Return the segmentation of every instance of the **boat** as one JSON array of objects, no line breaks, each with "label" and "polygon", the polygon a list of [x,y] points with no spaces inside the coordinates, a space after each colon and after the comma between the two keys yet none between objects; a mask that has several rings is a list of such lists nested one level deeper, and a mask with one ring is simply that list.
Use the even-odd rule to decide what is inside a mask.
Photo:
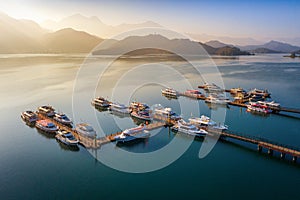
[{"label": "boat", "polygon": [[131,116],[142,120],[151,121],[151,118],[149,110],[136,110],[138,111],[133,111],[131,112]]},{"label": "boat", "polygon": [[124,114],[128,114],[130,113],[130,109],[126,106],[123,104],[115,103],[111,103],[110,107],[108,108],[112,111],[118,112]]},{"label": "boat", "polygon": [[163,95],[177,97],[178,94],[177,91],[171,88],[165,88],[167,89],[162,89],[161,91]]},{"label": "boat", "polygon": [[209,95],[205,100],[205,102],[215,104],[219,104],[226,105],[230,102],[229,98],[223,97],[225,96],[217,95]]},{"label": "boat", "polygon": [[96,106],[101,107],[109,107],[110,103],[109,101],[102,97],[98,97],[92,100],[92,105],[96,107]]},{"label": "boat", "polygon": [[72,120],[68,118],[66,114],[62,113],[56,113],[54,117],[53,118],[53,119],[62,124],[66,125],[70,125],[72,124]]},{"label": "boat", "polygon": [[271,113],[272,111],[268,106],[253,102],[248,102],[251,104],[247,105],[247,111],[250,112],[255,112],[267,114]]},{"label": "boat", "polygon": [[230,91],[231,95],[232,94],[245,93],[245,90],[243,88],[239,87],[237,88],[231,88]]},{"label": "boat", "polygon": [[149,132],[146,132],[145,130],[146,126],[144,124],[140,125],[140,126],[124,130],[121,134],[114,137],[114,139],[118,142],[123,142],[123,143],[132,141],[134,140],[148,138],[150,136]]},{"label": "boat", "polygon": [[259,104],[267,106],[271,108],[279,109],[281,107],[279,103],[275,103],[274,101],[267,102],[269,101],[260,101],[256,102],[259,103]]},{"label": "boat", "polygon": [[131,102],[131,103],[129,107],[132,111],[137,110],[141,111],[144,110],[148,110],[149,108],[149,106],[147,104],[135,101]]},{"label": "boat", "polygon": [[47,115],[49,117],[53,117],[55,114],[55,110],[52,106],[46,105],[38,107],[38,112],[42,114]]},{"label": "boat", "polygon": [[198,99],[202,99],[205,98],[205,95],[203,94],[198,90],[188,90],[184,92],[184,95],[190,97]]},{"label": "boat", "polygon": [[259,95],[265,97],[270,97],[271,93],[267,92],[269,91],[265,89],[266,90],[262,90],[255,88],[247,93],[250,93],[248,94],[255,95]]},{"label": "boat", "polygon": [[220,87],[213,83],[211,84],[207,83],[203,83],[205,84],[202,86],[203,89],[209,92],[223,92],[223,88],[222,90]]},{"label": "boat", "polygon": [[192,124],[196,125],[197,126],[210,128],[214,129],[223,130],[227,130],[228,128],[228,126],[226,125],[220,125],[220,124],[218,125],[217,123],[207,116],[203,115],[201,115],[199,119],[199,117],[195,117],[189,118],[189,122]]},{"label": "boat", "polygon": [[252,95],[254,94],[250,94],[249,102],[250,101],[255,102],[264,100],[265,98],[263,95],[257,94]]},{"label": "boat", "polygon": [[37,121],[38,119],[37,114],[32,111],[27,110],[27,111],[22,112],[21,114],[21,118],[25,121],[31,123],[33,123]]},{"label": "boat", "polygon": [[177,121],[177,131],[183,133],[194,136],[204,136],[208,134],[208,132],[201,128],[200,129],[198,128],[194,125],[190,123],[186,123],[185,121],[181,119],[182,120]]},{"label": "boat", "polygon": [[37,128],[42,131],[49,133],[56,133],[57,129],[58,130],[57,126],[54,125],[50,120],[46,119],[42,120],[40,120],[36,121],[36,125],[35,123],[36,128]]},{"label": "boat", "polygon": [[166,118],[170,117],[170,118],[174,120],[178,120],[182,118],[174,112],[173,112],[171,108],[167,107],[168,108],[162,108],[164,107],[160,106],[159,107],[154,109],[153,114],[156,115],[162,116]]},{"label": "boat", "polygon": [[97,136],[96,132],[90,124],[84,123],[78,123],[80,124],[76,124],[76,128],[75,129],[80,136],[84,137],[88,137],[95,138]]},{"label": "boat", "polygon": [[74,146],[76,146],[77,145],[79,141],[76,139],[72,133],[64,130],[58,130],[56,135],[55,138],[61,142],[67,145]]}]

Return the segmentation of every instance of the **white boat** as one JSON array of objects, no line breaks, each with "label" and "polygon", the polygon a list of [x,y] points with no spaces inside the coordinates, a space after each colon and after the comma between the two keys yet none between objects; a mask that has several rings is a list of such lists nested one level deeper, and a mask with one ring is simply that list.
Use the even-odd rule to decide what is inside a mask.
[{"label": "white boat", "polygon": [[212,129],[227,130],[228,128],[228,126],[226,125],[220,125],[220,124],[218,125],[217,123],[207,116],[203,115],[202,114],[200,118],[194,117],[189,119],[189,122],[192,124],[196,125],[196,126],[212,128]]},{"label": "white boat", "polygon": [[272,111],[268,106],[253,102],[250,102],[250,105],[247,105],[247,112],[256,112],[260,113],[267,114],[271,113]]},{"label": "white boat", "polygon": [[170,117],[172,119],[177,120],[181,119],[181,117],[177,115],[177,114],[173,112],[171,108],[167,107],[168,108],[162,108],[164,107],[160,106],[159,107],[154,109],[153,113],[154,115],[158,115],[168,118],[166,117]]},{"label": "white boat", "polygon": [[213,83],[212,84],[206,83],[205,82],[203,86],[202,86],[204,90],[207,90],[209,92],[223,92],[223,88],[222,90],[220,87]]},{"label": "white boat", "polygon": [[67,145],[74,146],[76,146],[77,145],[79,141],[74,137],[72,133],[64,130],[58,130],[56,135],[55,138],[61,142]]},{"label": "white boat", "polygon": [[78,123],[80,124],[76,124],[76,128],[75,129],[80,136],[84,137],[88,137],[95,138],[97,136],[96,132],[91,125],[90,125],[86,123]]},{"label": "white boat", "polygon": [[231,88],[230,91],[231,94],[244,93],[245,93],[245,90],[244,89],[239,87],[240,88]]},{"label": "white boat", "polygon": [[142,120],[151,121],[150,111],[148,110],[143,110],[139,111],[133,111],[131,112],[131,116]]},{"label": "white boat", "polygon": [[124,104],[112,103],[111,104],[109,108],[112,112],[113,111],[118,112],[124,114],[129,114],[130,112],[130,111],[129,107],[125,106]]},{"label": "white boat", "polygon": [[194,125],[190,123],[186,123],[184,120],[180,120],[178,121],[177,122],[177,129],[178,131],[189,135],[196,136],[204,136],[208,134],[208,132],[203,129],[199,128],[201,129],[198,128]]},{"label": "white boat", "polygon": [[162,94],[168,96],[172,96],[177,97],[178,94],[177,91],[171,88],[167,88],[162,90],[161,89]]},{"label": "white boat", "polygon": [[108,107],[110,105],[109,101],[102,97],[98,97],[92,100],[92,105],[102,107]]},{"label": "white boat", "polygon": [[260,101],[256,102],[259,103],[259,104],[267,106],[271,108],[280,108],[281,107],[279,103],[275,103],[274,101],[269,102],[267,101]]},{"label": "white boat", "polygon": [[28,111],[30,110],[26,111],[25,111],[21,113],[21,118],[25,121],[31,123],[33,123],[37,121],[38,119],[37,114],[32,111]]},{"label": "white boat", "polygon": [[65,114],[61,113],[56,113],[54,117],[53,118],[53,119],[62,124],[67,125],[71,125],[72,123],[71,119],[68,118]]},{"label": "white boat", "polygon": [[219,104],[226,105],[230,102],[229,98],[223,97],[225,96],[215,95],[209,95],[205,100],[205,102],[215,104]]},{"label": "white boat", "polygon": [[203,94],[198,90],[186,90],[184,93],[184,95],[192,98],[201,99],[205,98],[205,95]]},{"label": "white boat", "polygon": [[56,133],[57,129],[58,130],[57,126],[54,125],[50,120],[46,119],[44,120],[40,120],[36,121],[36,125],[35,123],[36,128],[45,132],[52,133]]},{"label": "white boat", "polygon": [[141,110],[139,111],[144,110],[148,110],[149,108],[149,106],[147,104],[135,101],[133,101],[132,103],[131,101],[130,108],[132,110]]},{"label": "white boat", "polygon": [[146,126],[144,124],[137,127],[129,129],[124,130],[121,134],[114,137],[117,142],[123,142],[123,143],[135,140],[140,139],[148,138],[150,135],[149,133],[145,131]]},{"label": "white boat", "polygon": [[265,97],[270,97],[271,93],[267,92],[269,91],[265,89],[266,90],[262,90],[255,88],[247,93],[250,93],[248,94],[255,95],[259,95]]},{"label": "white boat", "polygon": [[47,115],[49,117],[53,117],[55,114],[55,110],[52,106],[46,105],[38,107],[38,112],[42,114]]}]

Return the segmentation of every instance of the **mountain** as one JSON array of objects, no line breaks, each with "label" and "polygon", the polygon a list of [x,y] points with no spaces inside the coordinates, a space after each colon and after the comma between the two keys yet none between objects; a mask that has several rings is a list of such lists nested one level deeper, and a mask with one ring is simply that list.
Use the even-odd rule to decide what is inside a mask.
[{"label": "mountain", "polygon": [[210,40],[210,41],[203,43],[205,44],[215,48],[219,48],[227,46],[231,46],[233,45],[229,45],[221,42],[217,40]]},{"label": "mountain", "polygon": [[84,16],[80,14],[77,14],[70,16],[63,19],[57,22],[48,20],[42,23],[42,26],[48,29],[55,30],[53,31],[66,28],[72,28],[80,31],[84,31],[90,34],[95,35],[99,37],[106,38],[108,38],[119,33],[127,31],[133,29],[135,29],[143,27],[161,27],[159,24],[149,21],[143,23],[135,24],[122,24],[115,26],[111,26],[104,23],[97,17],[96,16],[88,17]]},{"label": "mountain", "polygon": [[88,53],[94,48],[101,42],[104,40],[95,36],[94,36],[82,31],[77,31],[73,29],[69,28],[67,28],[55,32],[44,35],[42,39],[41,40],[41,44],[43,44],[45,51],[53,53]]},{"label": "mountain", "polygon": [[272,50],[267,48],[257,48],[253,50],[248,51],[251,53],[280,53],[282,52]]},{"label": "mountain", "polygon": [[261,45],[255,45],[241,46],[240,48],[243,50],[251,51],[259,48],[263,48],[268,49],[274,51],[285,53],[290,53],[295,51],[300,50],[300,47],[291,45],[287,43],[277,42],[279,41],[273,41],[273,40],[269,42]]},{"label": "mountain", "polygon": [[[110,46],[108,46],[105,48],[98,49],[93,52],[93,54],[98,55],[118,55],[118,54],[122,55],[126,53],[130,55],[160,54],[167,54],[171,52],[184,55],[202,55],[207,53],[213,55],[249,55],[249,53],[240,51],[238,48],[234,47],[227,46],[219,48],[215,48],[205,44],[200,43],[186,39],[169,39],[161,35],[155,34],[151,34],[144,36],[130,36],[122,40],[116,42]],[[200,44],[204,49],[198,48]],[[155,47],[163,47],[163,49],[158,49]],[[131,50],[135,50],[132,53]],[[139,48],[143,47],[143,49]]]}]

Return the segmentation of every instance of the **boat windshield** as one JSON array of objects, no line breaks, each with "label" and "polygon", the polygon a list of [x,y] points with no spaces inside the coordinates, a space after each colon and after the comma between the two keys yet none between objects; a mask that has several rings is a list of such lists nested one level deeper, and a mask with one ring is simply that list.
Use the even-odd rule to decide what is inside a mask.
[{"label": "boat windshield", "polygon": [[54,128],[56,126],[52,123],[48,123],[47,127],[48,125],[48,128]]}]

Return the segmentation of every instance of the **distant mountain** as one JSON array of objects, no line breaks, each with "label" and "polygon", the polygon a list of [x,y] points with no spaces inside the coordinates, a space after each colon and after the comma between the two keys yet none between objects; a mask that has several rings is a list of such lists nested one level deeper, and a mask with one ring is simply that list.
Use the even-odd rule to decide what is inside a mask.
[{"label": "distant mountain", "polygon": [[72,28],[80,31],[84,31],[90,34],[98,36],[98,37],[107,38],[122,32],[143,27],[161,27],[159,24],[149,21],[143,23],[135,24],[122,24],[115,26],[111,26],[104,23],[97,17],[96,16],[88,17],[84,16],[80,14],[76,14],[71,16],[70,16],[63,19],[57,22],[48,20],[42,23],[42,26],[48,29],[55,30],[53,31],[58,30],[66,28]]},{"label": "distant mountain", "polygon": [[272,50],[267,48],[258,48],[256,49],[248,51],[251,53],[280,53],[282,52]]},{"label": "distant mountain", "polygon": [[[168,52],[176,53],[184,55],[188,55],[203,54],[207,53],[213,55],[251,55],[247,52],[243,52],[239,50],[239,49],[235,47],[231,47],[227,46],[219,48],[215,48],[205,44],[200,43],[186,39],[169,39],[163,36],[159,35],[152,34],[145,36],[131,36],[117,42],[108,47],[96,50],[92,54],[99,55],[115,55],[127,53],[131,54],[127,51],[134,50],[133,55],[158,54],[168,54]],[[162,52],[161,49],[156,49],[157,46],[165,47]],[[199,43],[205,51],[199,51]],[[144,49],[139,50],[141,47]]]},{"label": "distant mountain", "polygon": [[215,48],[219,48],[227,46],[231,46],[233,45],[229,45],[221,42],[217,40],[212,40],[208,42],[203,43],[205,44]]},{"label": "distant mountain", "polygon": [[251,45],[239,47],[243,50],[251,51],[259,48],[263,48],[268,49],[274,51],[285,53],[290,53],[295,51],[300,50],[300,47],[291,45],[287,43],[277,42],[279,41],[273,41],[273,40],[269,42],[262,45]]},{"label": "distant mountain", "polygon": [[45,51],[53,53],[87,53],[89,52],[94,48],[101,42],[104,40],[102,39],[97,37],[81,31],[77,31],[73,29],[69,28],[65,29],[63,29],[55,32],[44,35],[42,39],[40,40],[42,45],[44,46]]}]

